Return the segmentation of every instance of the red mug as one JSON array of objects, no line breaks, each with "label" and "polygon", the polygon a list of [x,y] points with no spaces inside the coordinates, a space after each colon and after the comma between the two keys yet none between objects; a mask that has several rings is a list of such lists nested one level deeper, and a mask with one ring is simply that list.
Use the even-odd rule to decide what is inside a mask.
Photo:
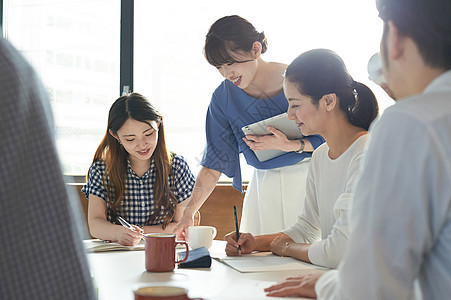
[{"label": "red mug", "polygon": [[[180,263],[186,261],[189,255],[189,251],[187,242],[183,241],[175,241],[176,236],[175,234],[159,233],[144,234],[145,240],[145,266],[147,271],[152,272],[169,272],[174,270],[176,263]],[[185,245],[186,249],[186,257],[182,260],[176,261],[175,256],[175,250],[177,244],[181,244]]]}]

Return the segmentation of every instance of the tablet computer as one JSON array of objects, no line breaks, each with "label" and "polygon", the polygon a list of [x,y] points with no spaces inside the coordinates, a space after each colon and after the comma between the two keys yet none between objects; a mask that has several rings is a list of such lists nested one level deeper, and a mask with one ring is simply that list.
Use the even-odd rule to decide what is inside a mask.
[{"label": "tablet computer", "polygon": [[[282,113],[282,114],[274,116],[246,126],[242,127],[242,131],[243,131],[245,135],[251,134],[254,135],[266,135],[271,134],[267,129],[268,126],[271,126],[284,133],[289,140],[297,139],[301,139],[303,136],[295,121],[288,119],[287,113]],[[254,151],[255,154],[258,160],[261,162],[268,160],[281,155],[288,152],[276,149],[266,149],[264,150]]]}]

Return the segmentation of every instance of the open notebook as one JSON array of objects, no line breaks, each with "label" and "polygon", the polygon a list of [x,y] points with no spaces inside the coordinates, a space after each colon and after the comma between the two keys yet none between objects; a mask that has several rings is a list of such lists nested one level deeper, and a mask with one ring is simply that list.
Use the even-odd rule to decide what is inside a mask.
[{"label": "open notebook", "polygon": [[[145,250],[145,241],[141,240],[137,245],[133,246],[126,246],[113,242],[106,242],[102,240],[98,239],[89,239],[87,240],[83,240],[84,247],[86,252],[95,252],[118,251],[128,251],[141,250]],[[185,249],[184,245],[177,244],[176,249]]]},{"label": "open notebook", "polygon": [[242,273],[261,272],[294,270],[307,269],[315,269],[328,270],[325,268],[300,261],[291,257],[282,257],[275,255],[270,252],[256,252],[251,254],[247,254],[240,256],[219,256],[213,257],[217,260]]},{"label": "open notebook", "polygon": [[140,250],[144,250],[145,246],[144,242],[142,239],[137,245],[133,246],[125,246],[117,243],[111,242],[106,242],[102,240],[96,239],[92,239],[88,240],[83,240],[85,251],[90,252],[95,252],[116,251],[121,251]]}]

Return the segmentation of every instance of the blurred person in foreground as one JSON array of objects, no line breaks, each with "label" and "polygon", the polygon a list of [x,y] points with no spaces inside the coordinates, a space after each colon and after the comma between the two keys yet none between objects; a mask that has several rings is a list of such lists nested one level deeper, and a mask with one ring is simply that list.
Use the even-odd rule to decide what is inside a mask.
[{"label": "blurred person in foreground", "polygon": [[372,126],[370,142],[363,163],[362,174],[356,186],[351,217],[351,235],[347,253],[338,270],[299,276],[265,289],[269,296],[299,296],[328,299],[448,299],[451,292],[451,171],[451,20],[451,0],[381,0],[376,2],[380,17],[385,22],[381,45],[381,55],[386,79],[397,103],[386,109],[379,121]]},{"label": "blurred person in foreground", "polygon": [[0,299],[96,299],[81,239],[80,220],[75,217],[75,212],[80,209],[76,199],[68,196],[55,146],[53,121],[49,102],[45,90],[36,74],[22,56],[7,41],[0,37],[0,130],[2,138],[0,145],[0,156],[2,160],[0,167],[0,219],[2,223],[0,234],[0,264],[1,268],[0,283]]}]

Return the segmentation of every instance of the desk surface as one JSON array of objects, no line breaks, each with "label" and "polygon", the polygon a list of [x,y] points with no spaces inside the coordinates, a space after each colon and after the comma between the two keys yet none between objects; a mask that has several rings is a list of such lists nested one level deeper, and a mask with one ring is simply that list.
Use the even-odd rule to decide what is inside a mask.
[{"label": "desk surface", "polygon": [[[133,288],[142,285],[170,285],[183,287],[187,289],[190,297],[201,297],[205,299],[276,299],[267,297],[262,289],[288,277],[311,271],[313,270],[280,271],[252,273],[241,273],[213,259],[211,269],[180,269],[176,267],[173,272],[157,273],[148,272],[145,270],[144,251],[115,251],[99,253],[89,253],[88,257],[99,295],[99,300],[110,300],[119,299],[124,300],[133,299]],[[212,254],[224,253],[225,242],[215,240],[210,250]]]}]

